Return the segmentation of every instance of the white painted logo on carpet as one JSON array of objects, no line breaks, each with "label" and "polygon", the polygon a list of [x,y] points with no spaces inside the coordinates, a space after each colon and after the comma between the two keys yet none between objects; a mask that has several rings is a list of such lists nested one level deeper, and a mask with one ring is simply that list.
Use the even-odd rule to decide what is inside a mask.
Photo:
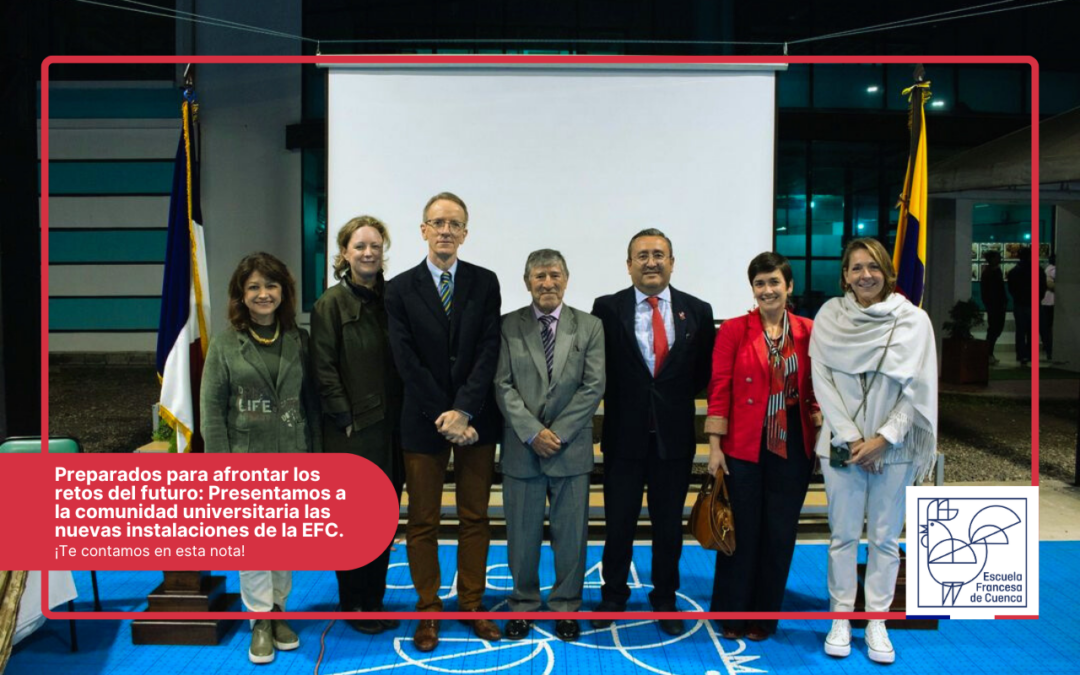
[{"label": "white painted logo on carpet", "polygon": [[[538,622],[533,625],[533,635],[527,640],[491,643],[474,637],[460,638],[440,636],[437,655],[419,653],[413,648],[411,636],[394,637],[393,648],[397,661],[340,672],[333,675],[360,675],[385,671],[401,672],[402,668],[412,666],[428,671],[453,675],[477,675],[502,671],[551,675],[556,668],[557,654],[564,650],[579,649],[618,654],[633,666],[658,675],[680,675],[670,671],[670,661],[665,651],[695,635],[704,635],[715,650],[723,670],[708,670],[704,675],[730,675],[768,672],[750,665],[762,657],[745,653],[747,645],[744,640],[722,641],[711,621],[693,621],[685,633],[674,637],[660,635],[655,621],[616,621],[610,628],[588,629],[583,626],[580,641],[564,643]],[[497,591],[512,591],[512,581],[506,563],[488,566],[487,589]],[[690,597],[677,592],[679,610],[699,612],[708,610]],[[601,564],[597,563],[586,574],[585,587],[598,588],[602,585]],[[636,567],[632,565],[628,584],[632,590],[645,590],[653,588],[641,582]],[[443,600],[456,597],[456,575],[454,583],[444,588]],[[413,586],[388,584],[389,589],[405,589]],[[504,609],[505,601],[493,607],[492,612]],[[583,611],[581,621],[587,624],[588,613]],[[398,563],[390,567],[406,567],[407,563]],[[724,643],[735,647],[730,652],[725,648]]]}]

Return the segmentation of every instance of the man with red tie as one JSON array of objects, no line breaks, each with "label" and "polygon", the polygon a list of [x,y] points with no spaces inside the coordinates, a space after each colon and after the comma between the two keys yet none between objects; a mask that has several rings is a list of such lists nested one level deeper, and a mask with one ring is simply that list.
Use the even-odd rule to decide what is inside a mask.
[{"label": "man with red tie", "polygon": [[[646,229],[633,236],[628,247],[627,267],[633,287],[595,300],[592,312],[604,326],[607,380],[601,447],[604,457],[604,498],[607,533],[602,562],[603,577],[602,600],[595,612],[624,612],[630,592],[627,582],[631,564],[633,541],[646,487],[652,532],[652,563],[650,603],[655,612],[675,612],[683,531],[683,510],[696,448],[695,397],[709,382],[715,328],[710,304],[669,286],[675,262],[671,240],[658,229]],[[683,621],[669,619],[658,622],[666,633],[677,636],[684,631]],[[592,620],[595,629],[611,626],[611,620]]]}]

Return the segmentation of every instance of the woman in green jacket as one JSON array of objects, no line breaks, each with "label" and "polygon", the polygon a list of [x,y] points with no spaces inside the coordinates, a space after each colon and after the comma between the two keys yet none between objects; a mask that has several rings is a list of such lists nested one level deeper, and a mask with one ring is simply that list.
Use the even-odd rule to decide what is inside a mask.
[{"label": "woman in green jacket", "polygon": [[[313,362],[321,399],[323,436],[326,451],[352,453],[368,459],[385,472],[401,497],[404,471],[399,429],[403,392],[403,386],[390,352],[386,310],[383,303],[384,279],[384,252],[389,248],[390,238],[386,224],[371,216],[360,216],[347,222],[337,234],[339,252],[334,261],[334,273],[339,283],[327,289],[316,303],[312,313]],[[385,612],[383,604],[390,554],[389,546],[379,557],[362,568],[337,572],[341,611]],[[350,626],[364,634],[375,634],[398,627],[399,621],[382,619],[347,620]]]},{"label": "woman in green jacket", "polygon": [[[229,320],[232,328],[214,337],[208,350],[202,380],[200,400],[201,428],[206,452],[320,452],[318,400],[311,374],[307,333],[296,325],[296,285],[285,264],[268,253],[254,253],[240,261],[229,283]],[[240,571],[241,598],[249,612],[283,611],[291,586],[291,571]],[[276,649],[293,650],[299,646],[299,637],[284,620],[254,620],[249,658],[254,663],[272,663]]]}]

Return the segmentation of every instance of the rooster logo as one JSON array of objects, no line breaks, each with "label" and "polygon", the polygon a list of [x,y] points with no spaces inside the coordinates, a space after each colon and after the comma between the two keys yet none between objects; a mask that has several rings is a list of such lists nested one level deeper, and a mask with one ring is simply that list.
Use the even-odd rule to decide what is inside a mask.
[{"label": "rooster logo", "polygon": [[987,506],[976,513],[969,525],[966,541],[954,537],[946,523],[955,519],[960,510],[950,508],[949,499],[931,499],[927,505],[925,519],[919,530],[919,545],[927,551],[928,568],[931,577],[942,586],[941,606],[955,605],[963,586],[975,580],[986,566],[991,546],[1009,544],[1007,529],[1020,523],[1021,519],[1009,508],[998,505]]}]

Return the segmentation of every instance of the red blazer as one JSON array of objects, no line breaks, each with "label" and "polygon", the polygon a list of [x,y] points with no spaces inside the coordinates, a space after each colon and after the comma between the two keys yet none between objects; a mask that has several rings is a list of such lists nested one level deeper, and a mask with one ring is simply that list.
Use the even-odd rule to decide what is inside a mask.
[{"label": "red blazer", "polygon": [[[767,348],[763,339],[763,329],[758,308],[748,314],[727,320],[721,325],[715,341],[712,362],[712,374],[708,390],[708,416],[705,431],[722,435],[722,447],[726,455],[750,462],[758,462],[765,419],[770,380]],[[812,458],[815,441],[815,425],[813,419],[818,410],[812,387],[811,366],[808,350],[812,321],[789,313],[788,317],[798,362],[798,392],[805,453]]]}]

